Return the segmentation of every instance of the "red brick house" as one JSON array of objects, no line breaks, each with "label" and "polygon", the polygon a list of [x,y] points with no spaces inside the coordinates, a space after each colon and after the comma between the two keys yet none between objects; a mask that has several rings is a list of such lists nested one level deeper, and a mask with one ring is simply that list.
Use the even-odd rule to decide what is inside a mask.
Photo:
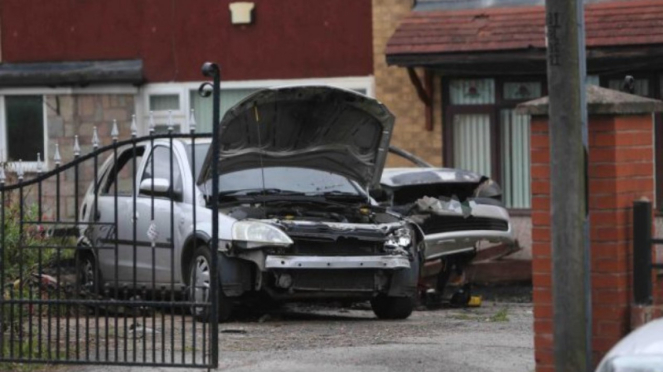
[{"label": "red brick house", "polygon": [[306,0],[239,2],[229,0],[169,1],[144,0],[88,1],[52,0],[36,4],[20,0],[3,0],[0,5],[0,162],[12,163],[21,159],[29,172],[39,152],[48,167],[52,167],[53,145],[58,142],[64,163],[72,158],[73,136],[78,134],[83,153],[90,150],[93,128],[97,127],[102,144],[109,144],[112,121],[118,120],[121,137],[129,137],[131,118],[135,113],[139,135],[147,134],[149,112],[153,113],[158,130],[164,130],[171,112],[175,130],[188,132],[190,110],[194,108],[198,131],[211,131],[211,99],[203,99],[196,93],[200,83],[205,80],[199,70],[204,61],[216,61],[222,68],[222,109],[226,108],[257,89],[278,85],[308,83],[332,84],[373,95],[371,36],[371,0],[321,0],[313,2]]},{"label": "red brick house", "polygon": [[[469,169],[490,175],[503,186],[505,203],[511,212],[521,245],[527,249],[518,256],[522,258],[531,258],[531,228],[530,123],[530,116],[517,114],[513,109],[519,103],[547,95],[546,75],[545,9],[543,0],[501,0],[495,1],[473,0],[460,1],[454,0],[373,0],[374,65],[376,96],[393,110],[398,119],[394,139],[395,143],[435,164]],[[589,83],[619,90],[626,74],[635,76],[635,93],[646,97],[663,98],[663,23],[663,2],[656,0],[587,0],[586,5],[586,37]],[[663,208],[663,168],[657,167],[656,203]],[[655,160],[663,163],[663,136],[656,136]],[[657,133],[663,129],[663,119],[659,114],[656,118]]]},{"label": "red brick house", "polygon": [[[177,128],[186,132],[189,109],[197,109],[198,129],[211,129],[211,114],[205,110],[211,103],[195,94],[202,77],[200,67],[204,61],[216,61],[222,68],[223,90],[222,104],[225,108],[256,89],[275,85],[299,83],[328,83],[373,94],[371,39],[371,5],[369,0],[353,1],[324,0],[313,2],[301,0],[249,2],[248,20],[233,24],[231,8],[238,3],[230,0],[172,1],[168,2],[121,0],[108,2],[55,0],[34,5],[20,0],[5,0],[0,3],[1,56],[0,80],[0,158],[11,160],[35,160],[37,152],[52,154],[45,143],[79,134],[82,144],[88,144],[93,125],[99,126],[100,135],[108,135],[108,122],[115,119],[127,127],[132,114],[136,113],[140,133],[146,133],[146,118],[151,110],[160,125],[165,125],[168,110],[172,112]],[[30,119],[30,130],[35,136],[22,136],[28,127],[16,128],[18,114]]]}]

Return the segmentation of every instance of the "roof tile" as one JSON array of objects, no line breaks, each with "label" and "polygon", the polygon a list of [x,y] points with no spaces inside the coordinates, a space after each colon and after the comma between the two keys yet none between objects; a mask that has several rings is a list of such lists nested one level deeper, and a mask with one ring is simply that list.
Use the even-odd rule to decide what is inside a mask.
[{"label": "roof tile", "polygon": [[[387,55],[467,52],[480,51],[516,50],[535,48],[545,48],[545,8],[541,6],[529,7],[497,8],[447,11],[413,11],[402,22],[388,42],[386,50]],[[586,44],[588,48],[612,46],[657,44],[663,44],[663,0],[637,0],[636,1],[589,4],[585,9]]]}]

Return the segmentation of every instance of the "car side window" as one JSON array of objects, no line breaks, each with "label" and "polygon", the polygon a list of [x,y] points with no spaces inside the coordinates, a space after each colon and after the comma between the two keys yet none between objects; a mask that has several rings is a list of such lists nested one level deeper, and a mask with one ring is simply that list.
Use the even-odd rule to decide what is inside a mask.
[{"label": "car side window", "polygon": [[109,170],[106,175],[106,179],[102,183],[101,194],[112,195],[115,193],[115,187],[117,187],[117,196],[132,196],[134,189],[134,175],[138,176],[137,170],[141,163],[144,152],[144,147],[135,147],[135,170],[134,167],[134,149],[128,149],[124,151],[118,156],[117,161]]},{"label": "car side window", "polygon": [[[157,146],[148,159],[141,180],[152,178],[160,178],[171,182],[171,152],[169,148],[164,146]],[[172,181],[173,185],[172,189],[177,193],[182,193],[182,175],[176,155],[173,152],[172,157]]]}]

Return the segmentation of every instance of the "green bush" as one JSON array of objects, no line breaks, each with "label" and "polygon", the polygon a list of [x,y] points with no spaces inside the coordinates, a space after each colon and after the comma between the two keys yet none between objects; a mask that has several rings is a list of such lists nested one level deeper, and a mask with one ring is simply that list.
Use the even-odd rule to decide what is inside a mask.
[{"label": "green bush", "polygon": [[[23,201],[16,190],[4,192],[4,200],[0,200],[0,205],[4,212],[4,225],[0,236],[2,247],[2,254],[0,258],[2,265],[1,279],[4,284],[0,292],[3,299],[38,299],[40,294],[45,298],[54,288],[47,289],[41,282],[40,274],[65,260],[71,260],[74,254],[74,249],[53,248],[60,246],[71,246],[76,243],[70,238],[57,238],[49,237],[46,229],[43,225],[25,222],[30,221],[44,221],[43,216],[39,216],[39,205],[25,201],[30,199],[30,190],[24,191]],[[42,358],[46,355],[38,355],[37,344],[37,332],[35,318],[54,314],[66,315],[62,308],[55,310],[46,305],[22,304],[4,304],[0,309],[0,330],[1,344],[0,355],[7,357],[11,348],[16,356],[20,350],[24,358]],[[33,317],[31,331],[29,327],[28,317]],[[23,340],[18,340],[17,336],[22,331]],[[43,346],[42,354],[49,348]],[[9,338],[13,332],[14,338]],[[42,291],[37,287],[41,285]],[[33,336],[31,341],[29,335]]]}]

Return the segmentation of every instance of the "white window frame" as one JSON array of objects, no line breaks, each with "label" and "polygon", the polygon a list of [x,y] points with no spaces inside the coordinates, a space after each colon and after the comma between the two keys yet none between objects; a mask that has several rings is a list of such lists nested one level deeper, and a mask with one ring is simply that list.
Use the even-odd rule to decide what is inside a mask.
[{"label": "white window frame", "polygon": [[[7,162],[8,153],[7,152],[7,130],[6,115],[5,96],[18,96],[23,95],[42,96],[43,126],[43,145],[44,151],[41,155],[42,163],[42,169],[47,171],[49,157],[48,154],[48,119],[47,111],[48,109],[45,98],[44,100],[45,95],[35,90],[16,90],[8,91],[0,90],[0,163],[5,164],[6,171],[17,171],[19,161]],[[37,169],[37,161],[22,161],[23,172],[35,172]]]},{"label": "white window frame", "polygon": [[[149,135],[149,120],[150,110],[149,106],[150,96],[156,95],[177,94],[180,98],[180,109],[171,112],[174,125],[179,125],[182,133],[190,132],[189,123],[189,115],[191,106],[190,97],[190,91],[196,91],[204,81],[191,82],[153,83],[144,85],[140,89],[140,109],[136,110],[143,113],[137,116],[139,135]],[[310,78],[302,79],[247,80],[243,81],[221,81],[221,95],[224,89],[230,90],[237,89],[259,89],[282,86],[297,85],[328,85],[346,89],[363,89],[370,98],[375,96],[374,76],[360,76],[355,77]],[[157,125],[166,125],[168,118],[168,111],[153,111],[154,120]]]}]

